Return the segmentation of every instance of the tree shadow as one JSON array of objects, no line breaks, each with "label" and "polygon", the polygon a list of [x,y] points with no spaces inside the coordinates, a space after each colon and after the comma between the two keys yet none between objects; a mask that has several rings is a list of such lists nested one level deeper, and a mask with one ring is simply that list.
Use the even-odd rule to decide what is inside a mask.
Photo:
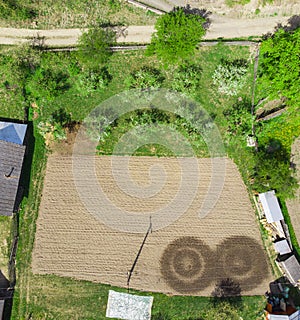
[{"label": "tree shadow", "polygon": [[239,283],[230,278],[225,278],[216,283],[215,287],[212,293],[211,303],[215,306],[219,304],[224,302],[228,302],[232,306],[241,308],[242,306],[241,292],[241,288]]},{"label": "tree shadow", "polygon": [[263,35],[262,38],[264,40],[274,37],[274,34],[278,31],[282,29],[283,31],[291,33],[296,30],[300,27],[300,15],[293,15],[293,16],[289,18],[286,25],[282,25],[281,23],[278,23],[275,27],[273,32],[269,32]]},{"label": "tree shadow", "polygon": [[202,27],[206,30],[208,29],[211,23],[211,19],[209,17],[212,13],[213,12],[209,11],[206,9],[192,8],[188,3],[186,6],[182,7],[174,7],[172,11],[175,12],[181,9],[183,10],[185,14],[190,14],[194,15],[199,16],[205,19],[205,20],[202,25],[204,26]]}]

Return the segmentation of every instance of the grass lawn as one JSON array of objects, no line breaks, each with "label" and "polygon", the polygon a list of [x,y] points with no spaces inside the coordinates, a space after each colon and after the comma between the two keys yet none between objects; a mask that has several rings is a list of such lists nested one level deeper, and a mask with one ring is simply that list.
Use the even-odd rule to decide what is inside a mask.
[{"label": "grass lawn", "polygon": [[[68,278],[62,278],[51,275],[42,276],[30,275],[30,279],[28,285],[28,289],[30,297],[29,303],[24,306],[23,310],[27,316],[31,314],[33,319],[105,319],[106,307],[109,289],[114,289],[120,292],[127,292],[126,289],[115,288],[110,286],[83,281],[79,281]],[[215,306],[210,298],[202,297],[167,296],[162,294],[151,294],[154,298],[152,313],[152,319],[161,320],[165,319],[192,320],[207,319],[211,320],[222,319],[215,317],[223,308],[227,308],[230,319],[236,319],[236,315],[246,320],[263,319],[263,309],[265,305],[265,298],[260,296],[243,297],[235,302],[237,307],[226,305],[226,307],[220,303]],[[131,291],[130,292],[136,294],[148,295],[151,293],[146,293]]]}]

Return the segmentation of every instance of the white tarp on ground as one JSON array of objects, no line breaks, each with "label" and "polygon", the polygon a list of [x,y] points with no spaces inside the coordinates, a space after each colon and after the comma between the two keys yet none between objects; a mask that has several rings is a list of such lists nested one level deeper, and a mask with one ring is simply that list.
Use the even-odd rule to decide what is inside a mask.
[{"label": "white tarp on ground", "polygon": [[108,303],[107,304],[106,317],[111,318],[115,318],[127,320],[151,320],[151,310],[153,301],[153,297],[149,296],[140,296],[117,292],[109,289]]}]

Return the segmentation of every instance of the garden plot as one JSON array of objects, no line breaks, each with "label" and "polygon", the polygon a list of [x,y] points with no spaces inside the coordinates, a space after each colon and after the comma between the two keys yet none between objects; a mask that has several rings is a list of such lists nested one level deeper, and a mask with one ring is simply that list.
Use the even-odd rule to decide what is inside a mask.
[{"label": "garden plot", "polygon": [[[212,211],[200,220],[198,212],[208,192],[211,179],[211,159],[196,159],[201,178],[195,195],[191,204],[176,221],[161,229],[157,228],[148,236],[131,278],[130,287],[139,290],[175,294],[207,296],[211,294],[217,281],[230,278],[242,288],[242,294],[253,295],[260,295],[264,293],[272,277],[260,236],[258,224],[245,187],[235,164],[230,159],[225,159],[226,171],[224,186]],[[99,208],[100,219],[88,211],[77,191],[72,172],[72,156],[51,155],[48,160],[47,169],[37,226],[32,265],[34,274],[53,274],[126,287],[128,274],[139,250],[147,230],[143,233],[124,232],[117,230],[118,223],[122,226],[122,219],[116,216],[115,229],[101,222],[101,211],[105,211],[106,207]],[[111,166],[112,157],[95,157],[95,171],[103,191],[111,202],[120,210],[137,214],[137,219],[144,215],[147,219],[152,212],[168,206],[171,200],[181,191],[182,200],[190,196],[191,189],[180,190],[182,166],[190,164],[189,159],[183,159],[180,163],[177,158],[130,157],[129,171],[132,178],[139,187],[147,188],[153,181],[150,176],[155,177],[155,169],[163,166],[165,174],[164,184],[157,193],[148,198],[140,196],[136,197],[122,191],[120,185],[127,183],[128,176],[124,174],[124,181],[116,181]],[[100,196],[91,188],[88,201],[92,202]],[[83,158],[82,165],[83,173],[87,164]],[[90,180],[88,176],[83,184],[89,186]],[[115,212],[111,208],[110,216],[114,217]],[[122,171],[118,178],[122,180]],[[190,172],[196,169],[191,167]]]}]

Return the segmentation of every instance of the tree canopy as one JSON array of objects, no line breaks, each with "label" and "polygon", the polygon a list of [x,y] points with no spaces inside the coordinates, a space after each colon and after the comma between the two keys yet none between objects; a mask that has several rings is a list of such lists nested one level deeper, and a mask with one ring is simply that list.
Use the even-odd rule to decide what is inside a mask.
[{"label": "tree canopy", "polygon": [[300,67],[299,63],[300,57],[300,30],[299,26],[296,30],[289,30],[284,27],[280,27],[275,33],[262,42],[261,49],[262,58],[261,61],[261,70],[259,82],[262,89],[272,98],[287,97],[289,104],[295,104],[299,103],[299,93],[298,95],[300,84]]},{"label": "tree canopy", "polygon": [[203,12],[195,13],[191,8],[175,8],[174,10],[159,17],[155,25],[156,33],[152,36],[151,43],[147,48],[146,55],[156,54],[164,63],[176,63],[180,60],[183,60],[193,53],[197,45],[201,40],[205,33],[205,28],[209,25],[206,18],[208,14],[205,10]]},{"label": "tree canopy", "polygon": [[283,146],[281,142],[275,139],[270,139],[265,144],[260,147],[257,153],[255,153],[255,163],[251,177],[252,179],[252,187],[259,192],[266,192],[272,189],[274,189],[278,195],[285,199],[293,196],[298,186],[297,179],[293,175],[293,171],[290,162],[290,154]]},{"label": "tree canopy", "polygon": [[116,33],[112,30],[108,28],[103,28],[99,26],[91,27],[87,32],[83,33],[79,40],[79,50],[78,52],[81,62],[87,65],[97,65],[105,63],[109,58],[112,53],[109,47],[114,44],[116,40]]}]

